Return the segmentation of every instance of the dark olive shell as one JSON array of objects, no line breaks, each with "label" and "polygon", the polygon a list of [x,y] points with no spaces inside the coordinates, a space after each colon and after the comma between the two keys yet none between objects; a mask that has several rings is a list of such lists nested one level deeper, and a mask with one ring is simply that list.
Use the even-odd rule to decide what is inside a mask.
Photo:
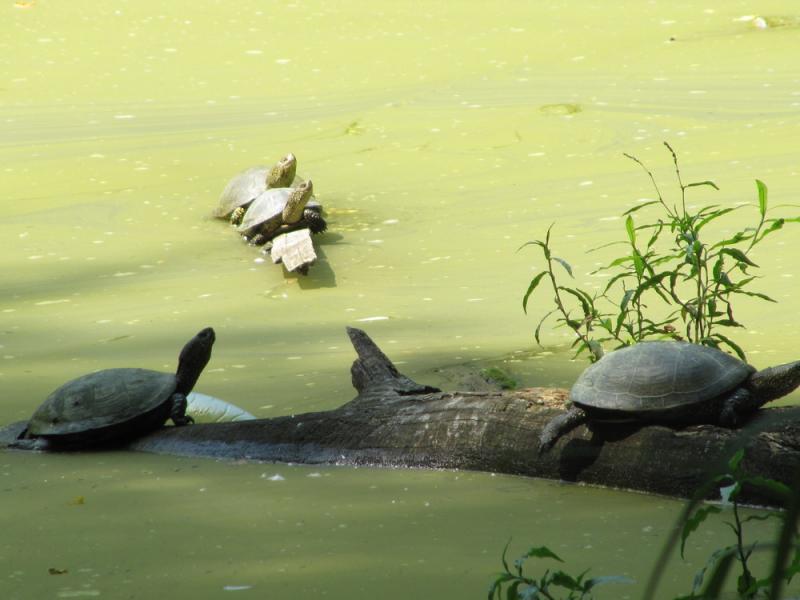
[{"label": "dark olive shell", "polygon": [[573,403],[588,410],[595,409],[654,415],[705,403],[729,393],[748,379],[755,369],[734,357],[719,350],[686,342],[666,341],[655,341],[641,343],[609,353],[582,373],[570,391],[570,398]]},{"label": "dark olive shell", "polygon": [[[266,190],[255,199],[249,207],[237,229],[239,232],[244,232],[256,226],[274,223],[277,225],[280,224],[282,217],[282,212],[287,203],[290,196],[295,188],[272,188]],[[307,208],[321,210],[321,206],[316,200],[310,200],[306,205]]]},{"label": "dark olive shell", "polygon": [[232,178],[225,187],[220,197],[218,206],[213,213],[215,217],[225,218],[240,206],[247,204],[256,198],[267,189],[266,178],[271,168],[264,166],[256,166],[241,172]]},{"label": "dark olive shell", "polygon": [[176,375],[143,369],[120,368],[104,370],[79,377],[66,383],[51,393],[30,419],[28,426],[28,433],[35,436],[67,436],[94,431],[126,423],[168,402],[176,388]]}]

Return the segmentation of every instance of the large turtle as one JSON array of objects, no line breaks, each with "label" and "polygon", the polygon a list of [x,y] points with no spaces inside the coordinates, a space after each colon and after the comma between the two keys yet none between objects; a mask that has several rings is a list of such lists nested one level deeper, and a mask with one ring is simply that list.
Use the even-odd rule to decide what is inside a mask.
[{"label": "large turtle", "polygon": [[321,205],[311,199],[313,192],[313,182],[308,180],[293,188],[279,188],[267,190],[254,200],[246,212],[238,229],[251,244],[262,245],[280,234],[307,227],[313,233],[320,233],[328,227],[321,215]]},{"label": "large turtle", "polygon": [[104,444],[121,443],[159,428],[170,418],[177,427],[193,422],[192,418],[185,414],[189,394],[210,358],[216,332],[211,328],[205,328],[190,340],[181,351],[176,373],[172,374],[143,369],[127,368],[108,369],[82,376],[66,383],[54,391],[35,412],[15,445],[30,448],[78,448]]},{"label": "large turtle", "polygon": [[267,189],[290,187],[295,179],[297,163],[296,158],[291,152],[271,167],[259,166],[250,168],[234,176],[228,183],[221,194],[218,206],[213,213],[216,218],[230,219],[232,224],[238,225],[245,211],[252,201]]},{"label": "large turtle", "polygon": [[800,361],[769,368],[760,371],[730,355],[714,348],[678,341],[644,342],[609,353],[582,373],[570,391],[571,406],[567,412],[552,419],[540,433],[540,452],[549,449],[559,437],[585,421],[632,421],[681,425],[708,423],[734,428],[765,403],[788,394],[800,385]]}]

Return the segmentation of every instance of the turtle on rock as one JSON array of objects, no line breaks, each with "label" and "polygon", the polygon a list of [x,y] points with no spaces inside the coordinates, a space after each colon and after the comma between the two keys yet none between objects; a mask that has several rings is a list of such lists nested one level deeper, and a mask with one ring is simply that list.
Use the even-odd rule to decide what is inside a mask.
[{"label": "turtle on rock", "polygon": [[291,152],[271,167],[257,166],[248,169],[234,176],[228,183],[221,194],[218,206],[213,213],[215,217],[230,220],[231,224],[238,225],[251,202],[268,189],[290,187],[295,179],[297,163],[296,158]]},{"label": "turtle on rock", "polygon": [[788,394],[800,385],[800,361],[756,371],[753,367],[718,349],[680,341],[643,342],[609,353],[582,373],[570,391],[571,406],[568,411],[554,418],[546,424],[540,435],[539,451],[543,452],[551,448],[560,437],[586,421],[659,423],[676,426],[695,424],[715,424],[732,428],[739,425],[764,404]]},{"label": "turtle on rock", "polygon": [[319,233],[326,230],[327,225],[321,214],[322,207],[318,202],[311,200],[313,193],[313,184],[310,179],[293,188],[279,188],[267,190],[252,202],[237,229],[248,242],[254,245],[262,245],[281,234],[300,229],[307,228],[313,233]]},{"label": "turtle on rock", "polygon": [[170,418],[177,427],[194,422],[192,418],[186,415],[187,397],[210,358],[216,334],[211,327],[202,330],[185,345],[179,356],[178,366],[175,374],[132,368],[113,368],[84,375],[66,383],[54,391],[35,412],[13,446],[32,449],[77,449],[95,446],[120,444],[158,429]]}]

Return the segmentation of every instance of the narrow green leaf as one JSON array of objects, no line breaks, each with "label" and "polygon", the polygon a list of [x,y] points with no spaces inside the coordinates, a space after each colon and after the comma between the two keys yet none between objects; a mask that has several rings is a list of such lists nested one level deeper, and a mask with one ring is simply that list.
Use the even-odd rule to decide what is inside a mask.
[{"label": "narrow green leaf", "polygon": [[[591,316],[593,313],[590,303],[586,299],[580,290],[559,286],[559,290],[563,291],[577,298],[581,305],[584,316],[587,317]],[[577,324],[580,326],[580,323]]]},{"label": "narrow green leaf", "polygon": [[626,219],[625,224],[626,229],[628,237],[630,241],[631,245],[635,245],[636,239],[635,228],[633,219],[631,215],[629,214]]},{"label": "narrow green leaf", "polygon": [[641,279],[643,275],[644,271],[644,262],[641,256],[635,248],[632,256],[637,277]]},{"label": "narrow green leaf", "polygon": [[751,266],[758,267],[758,265],[750,260],[741,250],[734,248],[723,248],[719,253],[724,254],[731,256],[739,262],[744,263]]},{"label": "narrow green leaf", "polygon": [[763,219],[767,211],[768,197],[768,190],[766,184],[762,181],[757,179],[755,180],[757,187],[758,193],[759,211],[762,218]]},{"label": "narrow green leaf", "polygon": [[510,573],[510,570],[508,566],[506,557],[508,548],[512,540],[510,537],[504,548],[501,557],[501,561],[506,572]]},{"label": "narrow green leaf", "polygon": [[731,319],[723,319],[714,321],[714,325],[717,325],[729,327],[744,327],[743,325]]},{"label": "narrow green leaf", "polygon": [[708,180],[706,181],[696,182],[690,183],[684,186],[686,188],[702,186],[709,186],[715,188],[713,189],[719,190],[718,186],[712,181]]},{"label": "narrow green leaf", "polygon": [[540,331],[543,324],[548,317],[554,313],[558,309],[553,309],[546,314],[540,321],[536,327],[534,337],[537,344],[541,345],[540,338]]},{"label": "narrow green leaf", "polygon": [[517,250],[518,253],[521,249],[522,249],[530,245],[536,245],[545,248],[545,246],[544,242],[537,240],[532,240],[534,241],[529,241],[521,245]]},{"label": "narrow green leaf", "polygon": [[517,580],[508,587],[506,591],[506,600],[518,600],[518,590],[519,586],[525,582]]},{"label": "narrow green leaf", "polygon": [[558,561],[563,563],[564,561],[547,547],[545,546],[541,546],[539,547],[533,547],[528,550],[521,558],[527,558],[531,557],[536,558],[550,558]]},{"label": "narrow green leaf", "polygon": [[547,273],[546,271],[542,271],[533,278],[530,283],[523,297],[522,306],[525,314],[527,314],[527,305],[529,297],[539,284],[541,280]]},{"label": "narrow green leaf", "polygon": [[792,491],[790,487],[781,482],[760,476],[754,476],[752,477],[747,477],[745,481],[749,484],[756,487],[761,491],[767,493],[775,498],[780,500],[784,503],[791,499]]},{"label": "narrow green leaf", "polygon": [[707,224],[712,221],[736,209],[734,208],[726,208],[724,209],[716,210],[698,222],[695,226],[695,231],[698,232]]},{"label": "narrow green leaf", "polygon": [[628,271],[620,273],[611,278],[607,284],[602,294],[605,295],[612,286],[618,281],[622,279],[629,277],[633,277],[634,273]]},{"label": "narrow green leaf", "polygon": [[703,598],[720,598],[722,588],[735,558],[734,547],[728,553],[721,557],[712,570],[707,586],[703,591]]},{"label": "narrow green leaf", "polygon": [[714,244],[711,248],[723,247],[737,244],[743,241],[749,240],[753,237],[753,233],[750,231],[741,231],[736,233],[735,233],[733,237],[723,240]]},{"label": "narrow green leaf", "polygon": [[754,292],[750,292],[738,289],[733,292],[753,297],[757,297],[770,302],[777,303],[777,301],[770,297],[762,293]]},{"label": "narrow green leaf", "polygon": [[564,267],[564,268],[570,276],[571,277],[573,277],[573,274],[571,266],[563,259],[556,257],[552,257],[552,259],[556,261]]},{"label": "narrow green leaf", "polygon": [[680,555],[683,559],[684,557],[685,542],[692,533],[697,530],[710,514],[720,513],[721,509],[714,505],[707,505],[698,509],[695,514],[687,518],[683,526],[681,534]]},{"label": "narrow green leaf", "polygon": [[761,241],[765,237],[775,231],[782,229],[786,221],[784,218],[778,218],[773,220],[769,221],[769,225],[761,231],[761,235],[757,239],[757,243]]},{"label": "narrow green leaf", "polygon": [[731,473],[736,473],[738,470],[744,457],[744,449],[740,448],[734,453],[728,461],[728,468]]},{"label": "narrow green leaf", "polygon": [[712,335],[733,350],[738,357],[744,362],[746,362],[746,356],[742,348],[737,344],[727,337],[719,333],[715,333]]},{"label": "narrow green leaf", "polygon": [[656,200],[651,200],[637,205],[633,208],[629,209],[622,213],[622,216],[625,216],[642,209],[648,206],[660,203]]},{"label": "narrow green leaf", "polygon": [[626,290],[623,296],[619,306],[620,314],[625,313],[629,302],[631,298],[634,294],[636,290]]},{"label": "narrow green leaf", "polygon": [[570,590],[577,591],[581,591],[581,586],[573,577],[566,573],[562,571],[554,571],[552,579],[552,583]]}]

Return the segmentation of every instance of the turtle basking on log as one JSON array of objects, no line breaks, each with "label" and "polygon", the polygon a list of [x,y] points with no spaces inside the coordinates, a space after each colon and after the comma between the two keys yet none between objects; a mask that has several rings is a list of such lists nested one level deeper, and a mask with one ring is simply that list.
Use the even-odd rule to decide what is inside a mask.
[{"label": "turtle basking on log", "polygon": [[278,188],[289,188],[295,180],[297,162],[296,158],[291,152],[271,167],[257,166],[248,169],[234,176],[228,183],[221,194],[218,206],[213,213],[215,217],[230,220],[231,224],[238,225],[249,205],[267,189]]},{"label": "turtle basking on log", "polygon": [[788,394],[800,385],[800,361],[769,368],[760,371],[730,355],[717,349],[679,341],[644,342],[609,353],[582,373],[570,391],[571,406],[568,411],[552,419],[542,430],[539,442],[540,453],[547,450],[563,435],[584,422],[635,422],[681,426],[693,424],[716,424],[730,428],[736,428],[764,404]]},{"label": "turtle basking on log", "polygon": [[254,245],[262,245],[281,234],[300,229],[307,228],[313,233],[325,231],[327,225],[321,214],[321,204],[311,200],[313,193],[313,182],[308,180],[293,188],[284,188],[268,189],[252,202],[243,217],[238,230],[248,242]]},{"label": "turtle basking on log", "polygon": [[187,397],[210,358],[215,336],[213,328],[205,328],[190,340],[181,351],[176,374],[133,368],[114,368],[84,375],[66,383],[51,393],[29,420],[25,429],[13,445],[18,448],[41,449],[75,449],[101,445],[120,444],[160,428],[169,418],[179,427],[193,422],[192,418],[186,415]]}]

